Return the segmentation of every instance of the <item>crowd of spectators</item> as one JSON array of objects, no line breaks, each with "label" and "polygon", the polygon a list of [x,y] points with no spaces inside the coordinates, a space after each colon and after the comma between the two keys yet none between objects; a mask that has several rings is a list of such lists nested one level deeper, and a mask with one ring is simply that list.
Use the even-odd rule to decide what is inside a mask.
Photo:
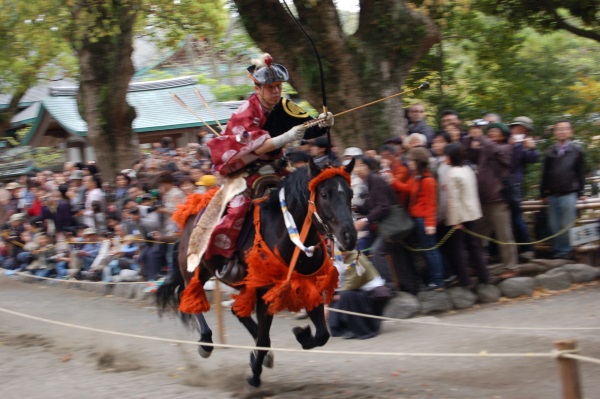
[{"label": "crowd of spectators", "polygon": [[[372,262],[383,279],[400,289],[414,294],[421,290],[442,289],[450,283],[468,287],[491,281],[486,265],[499,260],[508,271],[515,272],[518,261],[532,258],[532,248],[501,245],[495,248],[464,232],[465,228],[506,243],[531,241],[520,208],[523,179],[527,165],[542,159],[533,136],[533,120],[520,116],[505,126],[494,113],[464,125],[455,111],[442,111],[439,131],[426,124],[424,104],[415,104],[406,111],[408,134],[388,139],[379,149],[333,148],[333,163],[348,163],[352,157],[356,159],[352,180],[353,202],[359,239],[358,247]],[[105,181],[94,163],[65,163],[62,171],[54,172],[47,170],[24,176],[0,188],[0,223],[3,227],[0,245],[0,266],[11,271],[29,271],[37,276],[111,281],[134,279],[156,280],[173,267],[173,244],[177,239],[178,229],[169,217],[190,192],[203,192],[219,183],[219,176],[213,173],[209,151],[203,143],[191,143],[176,149],[171,138],[165,138],[128,169],[121,171],[113,181]],[[573,134],[570,122],[562,121],[555,126],[556,142],[545,154],[540,196],[548,200],[551,232],[559,231],[575,218],[575,202],[583,190],[583,150],[570,140]],[[400,245],[389,244],[378,235],[377,225],[395,204],[403,206],[415,220],[415,233],[406,240],[410,247],[434,249],[421,256]],[[306,141],[285,153],[291,168],[303,167],[311,158],[320,166],[331,160],[324,137]],[[555,240],[554,257],[572,257],[568,243],[562,236]],[[435,248],[440,239],[453,228],[457,229],[445,244]]]},{"label": "crowd of spectators", "polygon": [[145,279],[151,281],[165,274],[172,265],[173,244],[177,239],[177,227],[170,217],[180,203],[184,202],[188,193],[202,192],[218,183],[215,175],[211,174],[211,164],[208,151],[199,144],[191,144],[183,148],[174,148],[171,138],[165,138],[159,143],[155,143],[151,153],[140,154],[140,160],[129,168],[118,173],[112,182],[103,181],[100,172],[94,163],[82,163],[66,162],[60,172],[46,170],[22,176],[0,188],[0,225],[2,229],[0,244],[0,266],[11,271],[28,271],[38,276],[47,277],[100,280],[108,281]]}]

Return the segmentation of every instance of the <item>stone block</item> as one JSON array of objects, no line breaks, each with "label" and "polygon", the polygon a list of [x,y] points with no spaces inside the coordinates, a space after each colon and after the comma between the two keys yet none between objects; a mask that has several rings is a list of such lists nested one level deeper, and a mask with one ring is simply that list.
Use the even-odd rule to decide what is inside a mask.
[{"label": "stone block", "polygon": [[437,291],[427,291],[419,292],[417,297],[421,304],[421,314],[429,314],[439,312],[445,312],[453,309],[453,306],[450,297],[446,291]]},{"label": "stone block", "polygon": [[600,269],[586,264],[569,264],[562,267],[561,269],[565,270],[570,275],[572,282],[577,283],[581,283],[594,281],[600,277]]},{"label": "stone block", "polygon": [[483,303],[493,303],[498,302],[501,296],[501,292],[499,288],[494,285],[490,284],[478,284],[475,289],[476,295],[477,293],[478,302]]},{"label": "stone block", "polygon": [[519,274],[522,276],[535,276],[541,274],[545,272],[550,269],[545,265],[539,263],[531,262],[529,263],[522,264],[518,266]]},{"label": "stone block", "polygon": [[556,268],[561,267],[565,265],[573,262],[569,260],[565,259],[534,259],[530,262],[532,263],[539,264],[543,266],[544,267],[546,271]]},{"label": "stone block", "polygon": [[535,285],[535,281],[534,278],[528,277],[514,277],[506,280],[500,283],[498,287],[502,293],[502,295],[509,298],[513,298],[525,295],[526,296],[532,296]]},{"label": "stone block", "polygon": [[472,307],[476,303],[477,297],[470,289],[463,287],[454,287],[447,290],[449,296],[454,308],[459,309],[464,309]]},{"label": "stone block", "polygon": [[536,287],[542,288],[555,291],[569,288],[572,282],[571,278],[568,272],[561,268],[557,268],[535,277],[535,281]]},{"label": "stone block", "polygon": [[418,299],[414,296],[410,294],[404,292],[400,292],[393,298],[389,301],[384,310],[383,316],[387,317],[399,319],[406,319],[418,314],[421,309],[421,305]]}]

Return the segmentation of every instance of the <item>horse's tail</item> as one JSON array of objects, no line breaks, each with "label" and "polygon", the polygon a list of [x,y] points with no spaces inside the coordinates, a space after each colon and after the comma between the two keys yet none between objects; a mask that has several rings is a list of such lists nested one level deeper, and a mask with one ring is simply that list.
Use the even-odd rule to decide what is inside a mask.
[{"label": "horse's tail", "polygon": [[166,277],[163,283],[158,288],[156,294],[156,304],[161,317],[164,312],[171,311],[178,313],[180,298],[180,296],[185,287],[185,281],[178,264],[178,257],[179,243],[176,243],[173,253],[173,265],[171,273]]},{"label": "horse's tail", "polygon": [[172,262],[172,270],[163,283],[158,288],[156,295],[156,303],[160,317],[166,312],[173,312],[177,314],[185,325],[193,326],[191,315],[181,312],[179,308],[181,296],[186,286],[186,276],[183,275],[182,266],[185,267],[187,249],[188,251],[189,238],[193,229],[195,220],[195,215],[189,215],[179,240],[174,246]]}]

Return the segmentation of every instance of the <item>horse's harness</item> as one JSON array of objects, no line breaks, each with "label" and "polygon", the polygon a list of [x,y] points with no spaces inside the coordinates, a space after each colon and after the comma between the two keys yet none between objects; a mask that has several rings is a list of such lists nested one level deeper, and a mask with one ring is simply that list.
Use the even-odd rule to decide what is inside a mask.
[{"label": "horse's harness", "polygon": [[[323,220],[318,214],[316,207],[316,189],[319,184],[337,175],[342,176],[350,185],[350,174],[342,167],[331,167],[323,170],[315,177],[309,181],[309,187],[310,196],[308,204],[308,210],[302,227],[300,231],[300,240],[303,244],[310,229],[313,216],[316,218],[323,228],[331,243],[330,259],[333,259],[334,255],[334,237],[330,228],[325,224]],[[295,268],[300,252],[300,246],[295,246],[291,261],[290,261],[287,279],[289,281]]]}]

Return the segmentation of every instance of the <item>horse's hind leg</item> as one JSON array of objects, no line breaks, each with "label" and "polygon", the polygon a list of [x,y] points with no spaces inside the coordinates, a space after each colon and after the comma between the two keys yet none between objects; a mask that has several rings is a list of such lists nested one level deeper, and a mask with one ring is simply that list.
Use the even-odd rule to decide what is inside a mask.
[{"label": "horse's hind leg", "polygon": [[[268,314],[267,310],[267,306],[261,298],[262,294],[261,292],[257,301],[257,309],[258,331],[256,342],[257,347],[270,347],[271,343],[270,336],[270,330],[273,318],[273,316]],[[260,377],[265,359],[269,351],[265,350],[256,350],[251,353],[250,364],[252,372],[252,376],[248,378],[248,383],[254,387],[259,387],[261,383]]]},{"label": "horse's hind leg", "polygon": [[[212,338],[212,331],[208,325],[204,316],[201,312],[198,314],[194,314],[198,329],[200,333],[200,338],[199,342],[213,343]],[[207,358],[211,356],[214,347],[212,346],[198,345],[198,351],[199,355],[203,358]]]},{"label": "horse's hind leg", "polygon": [[322,304],[312,310],[307,312],[316,329],[315,336],[313,336],[309,324],[305,327],[295,327],[293,331],[298,342],[302,345],[303,349],[311,349],[316,347],[325,345],[330,337],[330,334],[327,328],[324,312],[324,305]]},{"label": "horse's hind leg", "polygon": [[[203,314],[199,313],[200,314],[194,314],[200,336],[199,342],[213,343],[212,336],[212,331],[209,326]],[[207,358],[211,356],[214,347],[212,346],[199,345],[198,348],[199,355],[203,358]],[[201,271],[200,275],[202,286],[208,281],[210,277],[210,273],[204,267]]]}]

